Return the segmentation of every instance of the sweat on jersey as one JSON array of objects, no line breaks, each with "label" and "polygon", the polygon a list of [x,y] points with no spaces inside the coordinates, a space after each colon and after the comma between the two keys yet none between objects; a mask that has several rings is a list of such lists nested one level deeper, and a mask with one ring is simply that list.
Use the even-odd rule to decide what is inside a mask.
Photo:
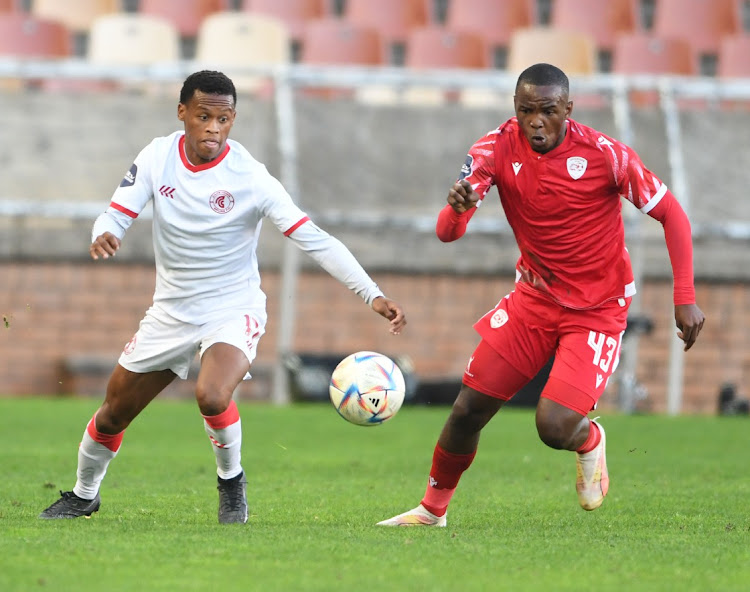
[{"label": "sweat on jersey", "polygon": [[294,202],[278,180],[239,143],[228,139],[224,152],[211,162],[197,166],[190,163],[186,157],[184,132],[176,132],[168,136],[156,138],[142,150],[114,193],[109,207],[93,224],[92,241],[107,230],[122,240],[126,231],[148,203],[153,200],[153,238],[157,276],[153,303],[175,318],[187,323],[202,324],[210,316],[226,310],[245,307],[265,310],[266,297],[261,289],[256,250],[263,217],[267,218],[285,235],[311,256],[329,273],[369,303],[383,294],[350,252],[342,243],[315,225]]},{"label": "sweat on jersey", "polygon": [[[515,116],[477,141],[470,150],[459,179],[466,179],[479,196],[478,207],[491,187],[497,187],[501,203],[520,250],[516,268],[518,288],[541,291],[563,306],[579,309],[596,307],[606,301],[635,295],[633,272],[626,247],[621,205],[623,198],[662,223],[673,269],[675,304],[691,304],[695,302],[690,224],[684,212],[665,184],[644,166],[637,154],[629,147],[591,128],[567,119],[567,132],[561,144],[544,155],[533,151]],[[440,212],[436,233],[443,242],[461,238],[477,207],[458,215],[449,204]]]}]

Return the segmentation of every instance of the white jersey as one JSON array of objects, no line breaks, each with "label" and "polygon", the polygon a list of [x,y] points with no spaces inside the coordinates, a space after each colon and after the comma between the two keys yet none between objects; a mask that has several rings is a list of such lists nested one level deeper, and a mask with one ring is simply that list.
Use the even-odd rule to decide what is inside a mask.
[{"label": "white jersey", "polygon": [[153,199],[153,238],[157,273],[154,304],[176,319],[200,325],[213,316],[234,308],[250,307],[265,312],[266,296],[261,290],[256,248],[263,218],[268,218],[281,232],[314,258],[324,269],[359,295],[369,304],[382,293],[349,251],[342,243],[315,225],[294,202],[278,180],[239,143],[228,139],[224,152],[212,162],[195,166],[186,157],[183,132],[175,132],[169,136],[156,138],[142,150],[114,193],[109,209],[96,220],[92,233],[92,241],[107,230],[122,239],[127,228]]}]

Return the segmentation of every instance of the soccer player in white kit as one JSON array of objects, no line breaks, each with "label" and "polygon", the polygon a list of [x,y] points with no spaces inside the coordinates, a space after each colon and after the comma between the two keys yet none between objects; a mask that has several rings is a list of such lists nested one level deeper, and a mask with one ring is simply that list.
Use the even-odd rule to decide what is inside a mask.
[{"label": "soccer player in white kit", "polygon": [[279,182],[238,143],[227,138],[235,119],[236,92],[233,82],[221,72],[203,71],[189,75],[181,89],[178,116],[185,130],[155,139],[140,152],[112,197],[109,208],[94,223],[90,253],[94,260],[114,257],[128,228],[149,202],[153,201],[153,237],[157,275],[154,299],[130,342],[126,345],[111,376],[103,404],[88,423],[79,448],[76,486],[40,514],[40,518],[53,519],[89,516],[100,508],[99,488],[109,464],[119,450],[126,427],[176,376],[185,379],[196,352],[202,361],[196,385],[196,398],[217,462],[220,524],[247,522],[246,479],[240,456],[242,433],[239,413],[232,396],[238,384],[247,377],[266,323],[265,296],[261,289],[256,250],[262,219],[267,217],[281,232],[390,322],[390,332],[398,335],[407,322],[401,306],[386,297],[344,245],[314,224],[294,202]]}]

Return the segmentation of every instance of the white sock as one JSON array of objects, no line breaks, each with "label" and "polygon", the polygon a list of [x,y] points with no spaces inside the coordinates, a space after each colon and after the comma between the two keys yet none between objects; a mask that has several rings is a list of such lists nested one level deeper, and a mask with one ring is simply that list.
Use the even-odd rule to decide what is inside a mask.
[{"label": "white sock", "polygon": [[73,492],[79,497],[85,499],[94,499],[96,496],[111,460],[117,455],[117,451],[113,451],[93,439],[86,430],[81,441],[78,454],[77,480]]},{"label": "white sock", "polygon": [[217,464],[217,475],[223,479],[230,479],[237,476],[242,472],[241,459],[241,448],[242,438],[241,421],[239,418],[233,423],[223,428],[217,428],[211,427],[210,422],[204,418],[204,424],[205,430],[212,444]]}]

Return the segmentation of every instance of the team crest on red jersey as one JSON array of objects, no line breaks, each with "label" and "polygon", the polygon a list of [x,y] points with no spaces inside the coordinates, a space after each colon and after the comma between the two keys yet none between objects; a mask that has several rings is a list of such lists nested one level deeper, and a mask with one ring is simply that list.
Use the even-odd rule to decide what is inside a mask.
[{"label": "team crest on red jersey", "polygon": [[587,168],[587,160],[582,157],[575,156],[567,159],[567,168],[568,172],[573,179],[576,180],[581,178],[585,172]]},{"label": "team crest on red jersey", "polygon": [[220,190],[213,193],[210,198],[210,207],[216,212],[220,214],[224,214],[229,212],[233,208],[235,201],[232,195],[228,191]]}]

